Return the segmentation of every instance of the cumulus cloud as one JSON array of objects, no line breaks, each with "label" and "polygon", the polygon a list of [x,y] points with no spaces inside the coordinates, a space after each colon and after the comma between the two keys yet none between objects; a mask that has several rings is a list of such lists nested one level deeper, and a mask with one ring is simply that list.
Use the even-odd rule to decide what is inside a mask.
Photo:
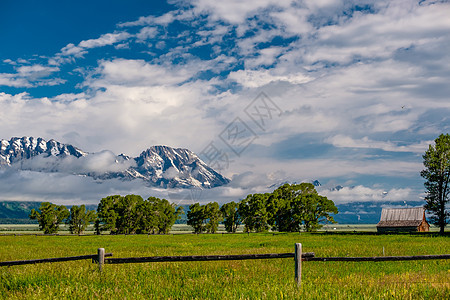
[{"label": "cumulus cloud", "polygon": [[272,6],[289,8],[292,2],[294,1],[290,0],[273,1],[275,0],[251,0],[243,2],[244,1],[235,0],[223,2],[210,0],[197,0],[192,2],[195,7],[194,11],[199,14],[204,13],[208,13],[209,17],[214,20],[222,20],[234,24],[242,24],[247,18],[252,16],[258,12],[258,10],[265,9]]},{"label": "cumulus cloud", "polygon": [[134,160],[127,160],[119,159],[115,154],[110,151],[105,150],[100,152],[94,153],[78,158],[70,156],[66,157],[45,156],[41,155],[35,157],[31,159],[22,160],[12,165],[13,168],[35,171],[36,172],[55,172],[71,174],[84,175],[91,174],[89,175],[99,176],[111,172],[121,172],[126,170],[130,167],[135,165]]},{"label": "cumulus cloud", "polygon": [[242,85],[247,88],[257,88],[262,87],[270,83],[279,81],[283,81],[288,82],[294,84],[298,84],[305,83],[313,79],[305,74],[300,73],[296,74],[282,75],[273,74],[268,70],[260,70],[256,71],[248,70],[238,70],[240,71],[233,72],[229,74],[228,78]]},{"label": "cumulus cloud", "polygon": [[61,84],[67,81],[60,78],[48,78],[55,73],[61,70],[57,67],[44,66],[39,64],[34,65],[21,65],[23,66],[16,65],[15,69],[16,73],[0,73],[0,85],[8,86],[13,87],[25,87],[48,86],[52,86]]},{"label": "cumulus cloud", "polygon": [[89,83],[90,84],[96,85],[104,83],[107,84],[133,87],[140,86],[159,86],[179,84],[191,78],[197,70],[184,67],[171,66],[167,66],[148,63],[143,60],[136,60],[116,59],[112,61],[101,61],[97,73],[101,75],[101,80],[95,80]]},{"label": "cumulus cloud", "polygon": [[107,46],[116,44],[128,39],[131,35],[126,32],[120,32],[116,33],[109,33],[101,35],[99,38],[86,40],[81,41],[78,45],[71,43],[62,48],[60,54],[59,52],[53,60],[54,63],[61,63],[71,61],[70,57],[80,58],[87,54],[89,49]]},{"label": "cumulus cloud", "polygon": [[344,203],[358,201],[396,201],[415,200],[419,200],[413,190],[409,188],[405,188],[385,190],[384,189],[367,187],[360,185],[353,187],[344,187],[339,190],[330,190],[324,189],[320,191],[320,194],[323,195],[332,200],[336,203]]},{"label": "cumulus cloud", "polygon": [[[177,1],[178,8],[159,16],[143,16],[137,20],[118,24],[118,31],[101,35],[97,38],[68,44],[46,64],[3,60],[14,72],[0,73],[0,84],[14,88],[57,84],[59,74],[72,68],[62,63],[77,61],[78,90],[50,97],[34,96],[31,91],[0,93],[0,117],[3,122],[0,133],[3,137],[31,135],[74,143],[80,148],[93,152],[108,149],[116,153],[124,152],[134,155],[152,145],[162,144],[188,148],[199,153],[212,141],[220,141],[222,149],[230,150],[218,136],[238,116],[259,136],[240,156],[231,157],[232,162],[224,173],[235,181],[232,185],[207,192],[205,199],[228,199],[244,197],[246,193],[263,192],[275,182],[320,178],[358,181],[359,176],[372,177],[388,186],[386,190],[392,199],[401,199],[409,190],[399,188],[398,195],[392,182],[399,178],[416,180],[422,167],[420,155],[437,134],[448,131],[450,56],[447,50],[450,45],[449,3],[402,1],[291,1],[287,0],[239,1],[220,1],[196,0],[189,4]],[[281,117],[270,119],[270,126],[261,131],[244,111],[262,90],[282,109]],[[378,200],[381,189],[358,186],[332,195],[342,200],[358,197]],[[107,169],[112,156],[105,152],[93,165]],[[91,49],[115,45],[100,55]],[[87,172],[88,164],[77,167]],[[96,185],[79,180],[91,187]]]},{"label": "cumulus cloud", "polygon": [[101,199],[109,195],[117,195],[138,194],[145,198],[152,196],[167,198],[167,190],[146,187],[139,180],[131,181],[122,181],[117,179],[104,181],[96,180],[91,177],[57,173],[47,173],[28,171],[0,170],[0,187],[2,190],[2,200],[19,201],[47,201],[59,204],[98,204]]},{"label": "cumulus cloud", "polygon": [[401,152],[405,152],[424,153],[425,151],[432,142],[433,141],[422,141],[418,144],[404,145],[398,145],[392,142],[376,141],[370,140],[367,136],[360,139],[354,139],[348,136],[341,135],[337,135],[326,139],[326,141],[336,147],[355,148],[380,149],[386,151]]}]

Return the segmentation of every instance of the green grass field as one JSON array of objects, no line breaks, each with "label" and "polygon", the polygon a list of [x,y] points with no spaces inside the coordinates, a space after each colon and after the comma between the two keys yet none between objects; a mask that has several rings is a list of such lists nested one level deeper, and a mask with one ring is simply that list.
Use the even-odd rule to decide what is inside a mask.
[{"label": "green grass field", "polygon": [[[303,262],[302,286],[298,289],[294,281],[294,259],[262,260],[211,262],[190,262],[105,265],[102,274],[98,270],[98,266],[90,261],[81,261],[5,267],[0,267],[0,298],[5,299],[306,299],[450,299],[450,260],[391,262]],[[384,247],[385,255],[450,254],[450,238],[428,235],[386,235],[320,234],[265,234],[201,235],[183,234],[179,235],[83,236],[0,236],[0,261],[95,254],[101,246],[118,257],[187,255],[241,254],[294,252],[294,243],[302,242],[304,252],[315,252],[317,256],[382,256]]]}]

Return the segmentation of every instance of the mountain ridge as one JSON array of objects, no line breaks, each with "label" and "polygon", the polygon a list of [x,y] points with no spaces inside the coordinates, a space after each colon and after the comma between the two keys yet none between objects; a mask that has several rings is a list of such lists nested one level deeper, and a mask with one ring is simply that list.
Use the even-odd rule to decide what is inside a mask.
[{"label": "mountain ridge", "polygon": [[194,187],[211,188],[227,184],[231,181],[207,165],[194,153],[187,149],[160,145],[151,147],[141,152],[139,156],[133,158],[124,154],[116,155],[107,150],[95,153],[89,153],[71,145],[58,142],[52,139],[46,142],[43,138],[23,137],[14,137],[9,140],[1,139],[0,144],[0,168],[10,167],[20,170],[27,170],[39,172],[62,172],[77,175],[89,176],[95,179],[105,180],[112,179],[130,180],[141,179],[148,185],[164,188],[189,188]]}]

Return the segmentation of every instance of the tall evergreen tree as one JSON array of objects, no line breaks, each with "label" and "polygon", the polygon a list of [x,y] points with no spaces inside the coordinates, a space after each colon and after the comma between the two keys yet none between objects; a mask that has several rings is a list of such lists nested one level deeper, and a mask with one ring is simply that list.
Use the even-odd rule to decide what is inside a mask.
[{"label": "tall evergreen tree", "polygon": [[426,179],[425,186],[427,194],[425,198],[426,201],[425,208],[428,212],[432,214],[431,218],[431,222],[440,228],[440,233],[443,234],[445,227],[449,222],[450,213],[447,209],[447,204],[449,203],[450,185],[450,134],[442,134],[434,140],[434,145],[429,145],[428,149],[423,156],[425,169],[421,172],[421,176]]}]

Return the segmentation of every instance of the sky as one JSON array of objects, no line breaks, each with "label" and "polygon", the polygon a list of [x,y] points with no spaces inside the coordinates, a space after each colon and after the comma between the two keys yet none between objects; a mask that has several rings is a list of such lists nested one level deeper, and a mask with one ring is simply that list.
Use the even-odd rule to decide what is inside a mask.
[{"label": "sky", "polygon": [[134,194],[163,197],[178,203],[185,201],[237,201],[252,193],[269,192],[283,182],[320,181],[319,192],[337,203],[357,201],[416,201],[424,198],[422,154],[440,133],[448,133],[450,125],[450,4],[445,1],[409,1],[269,0],[117,1],[65,1],[1,0],[0,8],[0,139],[27,136],[40,137],[71,144],[91,154],[104,151],[135,156],[155,144],[189,149],[232,181],[227,186],[201,191],[164,190],[146,187],[140,182],[107,181],[101,182],[86,177],[32,172],[0,172],[0,188],[3,200],[35,200],[69,204],[96,203],[103,197],[114,194]]}]

